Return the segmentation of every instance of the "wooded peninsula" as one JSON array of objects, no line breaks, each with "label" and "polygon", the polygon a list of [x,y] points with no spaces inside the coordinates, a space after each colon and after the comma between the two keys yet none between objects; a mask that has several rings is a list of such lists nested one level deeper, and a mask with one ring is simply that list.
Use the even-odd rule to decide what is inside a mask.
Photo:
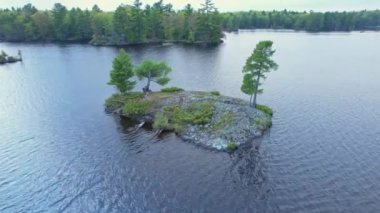
[{"label": "wooded peninsula", "polygon": [[39,10],[30,3],[21,8],[0,9],[0,41],[21,42],[25,41],[54,42],[89,42],[95,45],[121,45],[162,42],[202,43],[215,44],[220,43],[223,36],[223,31],[235,31],[241,29],[282,29],[303,30],[315,32],[322,31],[380,30],[380,10],[351,12],[327,12],[323,13],[317,12],[269,11],[271,12],[257,11],[226,13],[220,13],[211,0],[206,0],[197,11],[189,4],[181,10],[174,10],[172,4],[166,4],[161,0],[151,5],[144,5],[140,0],[135,0],[133,5],[121,5],[113,12],[102,11],[96,4],[91,10],[76,8],[69,9],[60,3],[56,3],[51,10]]}]

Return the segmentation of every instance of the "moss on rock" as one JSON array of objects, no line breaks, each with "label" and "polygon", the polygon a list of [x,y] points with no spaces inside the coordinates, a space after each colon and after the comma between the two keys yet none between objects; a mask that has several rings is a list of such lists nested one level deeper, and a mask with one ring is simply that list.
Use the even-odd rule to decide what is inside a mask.
[{"label": "moss on rock", "polygon": [[152,123],[155,130],[166,130],[176,132],[178,136],[185,140],[201,145],[208,148],[219,150],[231,150],[231,141],[233,141],[236,147],[249,142],[255,138],[261,136],[266,129],[270,127],[271,123],[271,119],[270,114],[274,113],[260,106],[260,110],[250,107],[248,102],[243,100],[224,96],[217,96],[213,95],[209,92],[195,92],[179,91],[170,93],[166,92],[156,92],[145,95],[142,93],[132,93],[121,95],[115,95],[108,99],[105,104],[107,111],[141,122],[145,122]]}]

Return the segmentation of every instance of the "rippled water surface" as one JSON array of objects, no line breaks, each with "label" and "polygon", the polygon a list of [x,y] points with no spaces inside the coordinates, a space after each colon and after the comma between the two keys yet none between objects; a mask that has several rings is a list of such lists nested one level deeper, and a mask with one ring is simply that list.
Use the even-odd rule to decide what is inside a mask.
[{"label": "rippled water surface", "polygon": [[314,34],[287,32],[242,32],[238,34],[227,34],[226,42],[218,47],[206,48],[176,45],[162,46],[132,47],[126,48],[136,64],[145,58],[166,60],[174,69],[171,85],[184,87],[189,90],[218,90],[229,96],[247,98],[239,91],[242,77],[241,70],[245,60],[259,40],[268,39],[274,40],[277,51],[275,59],[280,66],[279,70],[270,74],[264,85],[265,93],[259,97],[259,102],[272,106],[276,112],[273,120],[274,126],[262,139],[252,142],[252,146],[238,151],[232,155],[206,150],[180,140],[170,134],[157,138],[148,130],[128,131],[129,125],[105,114],[103,110],[103,101],[115,91],[107,83],[112,59],[117,53],[117,48],[81,45],[23,44],[0,43],[0,48],[11,54],[17,54],[17,50],[22,50],[24,63],[0,66],[0,212],[360,212],[380,212],[380,33],[340,33]]}]

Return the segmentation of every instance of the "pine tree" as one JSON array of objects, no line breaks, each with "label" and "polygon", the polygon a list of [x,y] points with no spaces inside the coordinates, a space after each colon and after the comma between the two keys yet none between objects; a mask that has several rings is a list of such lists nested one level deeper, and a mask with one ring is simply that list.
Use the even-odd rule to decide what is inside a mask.
[{"label": "pine tree", "polygon": [[276,51],[272,50],[273,42],[271,41],[260,41],[257,45],[252,54],[247,60],[245,65],[243,69],[244,76],[243,83],[241,87],[241,91],[246,94],[251,96],[250,101],[250,106],[256,107],[257,94],[264,92],[260,88],[261,84],[260,80],[266,78],[265,74],[269,72],[278,68],[278,66],[271,58]]},{"label": "pine tree", "polygon": [[131,21],[130,19],[131,25],[130,30],[131,30],[130,34],[133,36],[130,38],[131,42],[140,42],[145,40],[146,38],[146,30],[145,19],[145,15],[142,9],[141,10],[142,3],[139,1],[141,0],[135,0],[131,10]]},{"label": "pine tree", "polygon": [[154,82],[162,86],[166,85],[170,80],[168,76],[168,74],[173,70],[164,62],[156,63],[156,62],[149,60],[145,60],[136,70],[135,72],[137,76],[140,80],[145,79],[143,78],[147,79],[147,83],[143,90],[145,92],[150,92],[150,86],[151,82]]},{"label": "pine tree", "polygon": [[117,57],[113,60],[113,64],[112,69],[110,74],[111,78],[110,82],[107,84],[112,85],[113,85],[118,89],[120,93],[124,94],[132,90],[137,82],[129,80],[134,76],[133,67],[130,57],[123,49],[121,49]]},{"label": "pine tree", "polygon": [[55,38],[59,40],[64,40],[66,36],[66,27],[64,21],[65,21],[65,17],[68,11],[67,11],[66,7],[59,3],[56,3],[52,11],[54,23],[55,33]]},{"label": "pine tree", "polygon": [[220,43],[220,40],[222,36],[222,24],[220,15],[217,9],[214,5],[211,0],[205,0],[205,2],[200,10],[198,14],[196,25],[197,32],[195,40],[206,43],[211,44]]}]

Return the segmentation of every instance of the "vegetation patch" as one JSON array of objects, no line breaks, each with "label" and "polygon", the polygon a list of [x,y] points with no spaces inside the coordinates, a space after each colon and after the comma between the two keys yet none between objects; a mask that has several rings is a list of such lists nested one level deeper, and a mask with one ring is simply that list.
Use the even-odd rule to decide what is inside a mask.
[{"label": "vegetation patch", "polygon": [[264,130],[272,126],[272,122],[270,116],[268,115],[266,115],[265,122],[262,117],[257,117],[254,119],[254,123],[260,128],[263,130]]},{"label": "vegetation patch", "polygon": [[213,129],[215,131],[221,130],[224,127],[231,124],[232,123],[234,118],[234,114],[231,112],[224,112],[217,122],[214,124]]},{"label": "vegetation patch", "polygon": [[165,88],[161,90],[161,92],[166,93],[171,93],[184,91],[184,89],[177,87],[168,87],[170,88]]},{"label": "vegetation patch", "polygon": [[173,130],[170,124],[169,123],[168,117],[163,114],[164,113],[160,113],[156,115],[154,120],[153,127],[153,128],[157,130],[160,129],[169,130]]},{"label": "vegetation patch", "polygon": [[144,97],[144,93],[132,92],[131,93],[123,94],[115,94],[108,98],[105,103],[105,107],[109,109],[117,109],[122,107],[126,104],[125,103],[132,100],[141,99]]},{"label": "vegetation patch", "polygon": [[220,96],[221,95],[219,91],[211,91],[210,94],[214,96]]},{"label": "vegetation patch", "polygon": [[124,100],[129,101],[127,100],[140,99],[144,98],[144,94],[140,92],[131,92],[129,93],[128,93],[124,95],[122,96],[124,96]]},{"label": "vegetation patch", "polygon": [[261,126],[263,124],[263,120],[262,117],[256,117],[254,120],[254,121],[257,126]]},{"label": "vegetation patch", "polygon": [[107,99],[105,103],[105,107],[109,109],[116,109],[120,108],[124,105],[123,96],[119,94],[115,94],[111,96],[111,97]]},{"label": "vegetation patch", "polygon": [[200,103],[194,102],[186,107],[182,107],[178,105],[174,105],[168,106],[163,109],[162,113],[158,114],[155,118],[153,126],[155,130],[156,129],[173,130],[178,133],[182,132],[187,124],[200,125],[206,124],[210,122],[214,111],[214,107],[212,102],[204,102]]},{"label": "vegetation patch", "polygon": [[268,116],[267,116],[265,124],[265,127],[268,128],[272,126],[272,122],[270,117]]},{"label": "vegetation patch", "polygon": [[261,111],[268,116],[271,116],[269,117],[273,116],[273,110],[269,107],[265,105],[261,105],[257,104],[256,106],[256,110],[257,109]]},{"label": "vegetation patch", "polygon": [[273,115],[273,110],[269,107],[265,105],[258,105],[257,103],[256,108],[257,109],[265,114],[265,122],[264,122],[262,117],[259,117],[255,118],[255,121],[256,125],[261,126],[262,129],[266,129],[272,126],[272,123],[271,118]]},{"label": "vegetation patch", "polygon": [[135,117],[140,116],[145,114],[152,108],[153,104],[153,102],[149,100],[139,99],[131,99],[126,102],[125,105],[123,109],[123,114],[127,116],[128,117]]},{"label": "vegetation patch", "polygon": [[227,149],[231,151],[233,151],[237,149],[237,145],[235,141],[230,141],[227,146]]}]

